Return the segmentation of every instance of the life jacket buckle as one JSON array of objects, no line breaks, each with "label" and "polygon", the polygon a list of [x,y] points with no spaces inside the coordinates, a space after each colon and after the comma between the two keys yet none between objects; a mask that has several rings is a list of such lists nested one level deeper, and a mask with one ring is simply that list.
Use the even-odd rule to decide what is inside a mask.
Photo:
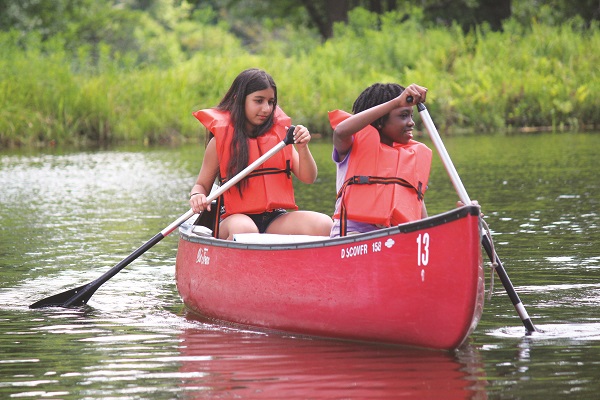
[{"label": "life jacket buckle", "polygon": [[418,182],[417,195],[418,200],[421,201],[424,199],[424,194],[422,189],[423,185],[422,182]]},{"label": "life jacket buckle", "polygon": [[354,179],[353,183],[356,184],[370,184],[370,177],[368,176],[355,176]]}]

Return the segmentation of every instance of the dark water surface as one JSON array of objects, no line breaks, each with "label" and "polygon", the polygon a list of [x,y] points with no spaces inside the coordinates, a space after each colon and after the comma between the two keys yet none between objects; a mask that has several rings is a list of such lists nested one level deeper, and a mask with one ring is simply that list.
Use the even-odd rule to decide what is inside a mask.
[{"label": "dark water surface", "polygon": [[[481,322],[464,347],[450,353],[304,338],[225,327],[198,321],[184,311],[173,280],[178,235],[169,236],[102,286],[84,309],[27,309],[35,301],[94,280],[189,209],[186,198],[202,160],[200,146],[149,149],[131,148],[83,152],[54,150],[42,152],[0,151],[0,399],[135,399],[250,398],[273,399],[374,399],[407,398],[430,399],[597,398],[600,387],[600,216],[600,179],[599,174],[600,134],[497,135],[443,138],[470,196],[481,203],[498,252],[535,325],[544,331],[528,337],[497,277],[494,283],[494,295],[487,301]],[[310,144],[320,167],[320,180],[315,186],[296,185],[299,207],[332,213],[335,193],[329,142]],[[436,157],[426,199],[430,215],[453,207],[457,198],[443,168]]]}]

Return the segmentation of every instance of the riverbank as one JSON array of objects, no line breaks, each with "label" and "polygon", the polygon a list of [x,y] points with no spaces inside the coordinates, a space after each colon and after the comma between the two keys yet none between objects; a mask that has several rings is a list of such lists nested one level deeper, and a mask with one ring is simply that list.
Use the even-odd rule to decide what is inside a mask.
[{"label": "riverbank", "polygon": [[584,29],[575,21],[556,27],[535,23],[526,28],[509,19],[502,33],[483,29],[467,34],[457,27],[421,28],[418,17],[401,20],[398,13],[385,13],[375,25],[369,12],[360,10],[351,14],[348,24],[336,26],[334,37],[324,42],[307,36],[305,31],[289,31],[284,40],[268,36],[260,49],[248,49],[225,29],[217,26],[197,24],[179,36],[179,40],[187,39],[188,50],[169,64],[133,64],[127,62],[127,55],[114,55],[108,47],[98,54],[82,47],[75,52],[66,50],[60,39],[47,41],[31,38],[25,42],[14,33],[0,33],[0,146],[48,146],[54,143],[80,145],[111,143],[179,143],[202,140],[205,132],[191,114],[195,110],[216,105],[238,72],[249,67],[264,68],[273,75],[279,89],[279,102],[295,123],[301,123],[326,136],[331,134],[326,112],[338,108],[350,110],[354,99],[367,86],[377,81],[421,84],[429,88],[428,105],[441,133],[476,132],[528,132],[536,130],[569,131],[593,130],[600,128],[600,98],[592,94],[600,92],[600,54],[588,50],[600,47],[600,30],[596,24]]}]

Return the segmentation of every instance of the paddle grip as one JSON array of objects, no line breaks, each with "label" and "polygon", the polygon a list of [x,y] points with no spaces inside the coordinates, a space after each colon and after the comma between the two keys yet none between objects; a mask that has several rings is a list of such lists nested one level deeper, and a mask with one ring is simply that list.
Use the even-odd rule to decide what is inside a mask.
[{"label": "paddle grip", "polygon": [[294,142],[294,137],[295,125],[293,125],[288,128],[284,142],[286,145],[293,144]]}]

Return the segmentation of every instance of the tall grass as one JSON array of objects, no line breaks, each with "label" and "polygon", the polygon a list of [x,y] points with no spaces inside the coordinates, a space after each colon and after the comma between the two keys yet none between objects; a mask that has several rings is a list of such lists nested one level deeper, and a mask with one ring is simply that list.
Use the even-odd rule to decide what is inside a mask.
[{"label": "tall grass", "polygon": [[251,53],[222,26],[192,24],[178,27],[183,53],[169,66],[127,62],[131,55],[123,54],[118,60],[107,46],[94,53],[82,47],[74,56],[58,38],[44,43],[34,36],[28,37],[25,45],[15,33],[0,33],[0,146],[58,143],[81,144],[125,141],[151,143],[198,140],[204,133],[191,114],[196,109],[215,106],[239,71],[249,67],[263,68],[272,74],[279,88],[279,103],[295,122],[307,125],[313,132],[330,133],[326,112],[336,108],[350,110],[354,99],[367,86],[378,81],[406,84],[416,82],[429,88],[428,105],[442,133],[462,130],[493,131],[531,127],[551,127],[556,130],[595,127],[600,126],[600,52],[600,31],[597,25],[584,29],[577,20],[555,27],[534,23],[526,28],[513,21],[506,22],[504,32],[492,32],[485,28],[466,34],[457,26],[423,28],[416,9],[408,20],[398,13],[387,13],[380,18],[359,8],[351,14],[348,24],[336,25],[334,38],[322,43],[302,30],[287,29],[284,40],[268,39]]}]

